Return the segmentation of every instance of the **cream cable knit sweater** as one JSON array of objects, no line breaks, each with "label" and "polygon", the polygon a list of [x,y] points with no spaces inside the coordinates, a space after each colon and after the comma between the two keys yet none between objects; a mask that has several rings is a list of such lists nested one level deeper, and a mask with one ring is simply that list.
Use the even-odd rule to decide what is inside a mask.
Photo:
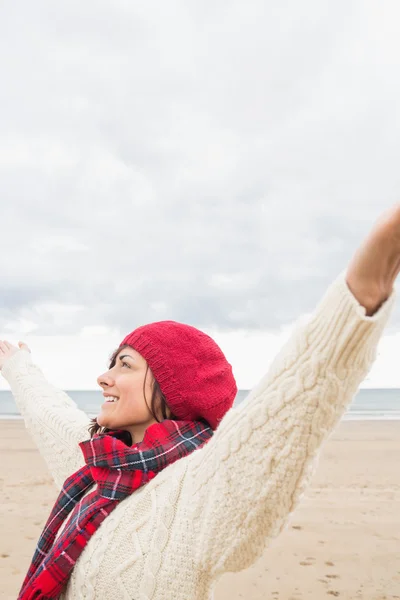
[{"label": "cream cable knit sweater", "polygon": [[[390,314],[394,298],[394,294],[373,317],[368,317],[352,295],[342,274],[331,286],[307,325],[297,329],[274,362],[268,373],[242,404],[228,412],[208,444],[168,467],[148,484],[120,503],[90,540],[77,563],[63,597],[67,600],[205,600],[210,598],[213,583],[224,572],[241,570],[251,565],[260,555],[270,540],[279,533],[298,502],[310,477],[317,452],[322,442],[336,425],[371,366],[379,339]],[[51,386],[26,351],[19,351],[5,363],[2,372],[9,383],[26,425],[46,461],[58,487],[84,462],[77,442],[87,438],[88,418],[65,393]]]}]

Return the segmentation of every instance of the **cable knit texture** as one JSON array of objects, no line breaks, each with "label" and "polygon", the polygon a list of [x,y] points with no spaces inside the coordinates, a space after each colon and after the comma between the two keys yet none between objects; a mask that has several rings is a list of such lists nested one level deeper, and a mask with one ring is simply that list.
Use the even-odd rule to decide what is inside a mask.
[{"label": "cable knit texture", "polygon": [[[229,410],[209,442],[202,448],[166,468],[145,486],[126,499],[108,516],[89,542],[78,561],[63,595],[64,600],[209,600],[215,580],[225,571],[239,571],[251,565],[259,557],[270,540],[281,531],[297,504],[310,478],[318,451],[345,411],[374,360],[378,342],[393,306],[394,294],[373,317],[368,317],[349,291],[343,273],[331,286],[309,322],[298,328],[276,358],[268,373],[240,405]],[[51,386],[26,351],[19,351],[4,364],[2,373],[9,382],[20,411],[58,486],[84,463],[77,443],[87,438],[88,418],[67,395]]]}]

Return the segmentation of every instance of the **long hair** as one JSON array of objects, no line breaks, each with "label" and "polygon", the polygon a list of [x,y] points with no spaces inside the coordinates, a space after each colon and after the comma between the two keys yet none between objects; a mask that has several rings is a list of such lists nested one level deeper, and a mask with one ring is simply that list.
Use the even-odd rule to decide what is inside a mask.
[{"label": "long hair", "polygon": [[[147,366],[143,384],[143,393],[146,404],[153,418],[159,423],[168,418],[172,420],[179,420],[179,417],[173,414],[169,407],[165,397],[161,390],[159,383],[154,377],[148,365]],[[96,434],[107,433],[112,430],[103,427],[98,424],[96,418],[92,419],[89,427],[89,431],[91,438]],[[152,394],[149,407],[145,392],[147,377],[148,377],[149,371],[152,378]],[[114,351],[110,359],[109,370],[115,366],[117,356],[122,349],[130,347],[127,343]],[[128,445],[132,445],[132,438],[130,433],[126,431],[123,441]],[[161,419],[160,421],[159,414],[161,414]],[[168,409],[170,413],[168,417]]]}]

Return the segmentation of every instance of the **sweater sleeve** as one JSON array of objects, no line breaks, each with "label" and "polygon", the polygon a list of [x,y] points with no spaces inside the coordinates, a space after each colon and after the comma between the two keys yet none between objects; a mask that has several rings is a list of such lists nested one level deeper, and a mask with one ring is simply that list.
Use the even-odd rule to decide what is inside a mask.
[{"label": "sweater sleeve", "polygon": [[89,417],[77,407],[74,401],[64,392],[49,384],[42,372],[32,361],[30,353],[24,350],[19,350],[5,362],[1,372],[10,385],[16,404],[24,419],[26,427],[46,462],[58,488],[62,486],[66,478],[81,467],[84,462],[78,443],[89,437],[88,428],[90,421]]},{"label": "sweater sleeve", "polygon": [[315,467],[315,459],[323,441],[341,418],[371,366],[376,354],[377,344],[391,312],[395,294],[390,297],[374,316],[369,317],[351,293],[342,274],[330,287],[308,324],[298,328],[276,358],[266,376],[241,404],[227,412],[210,441],[188,458],[189,504],[195,530],[195,560],[199,569],[208,571],[213,578],[227,571],[238,571],[248,567],[261,555],[269,541],[280,533],[303,493]]}]

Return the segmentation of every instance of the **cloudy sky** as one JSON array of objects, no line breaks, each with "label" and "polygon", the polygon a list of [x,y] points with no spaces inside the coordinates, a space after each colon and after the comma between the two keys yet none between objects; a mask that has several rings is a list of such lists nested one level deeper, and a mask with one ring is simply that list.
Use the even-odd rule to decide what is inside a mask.
[{"label": "cloudy sky", "polygon": [[[290,1],[179,0],[144,2],[125,0],[21,1],[0,4],[0,299],[0,335],[13,343],[23,338],[50,380],[65,389],[96,388],[96,376],[105,369],[109,355],[127,332],[144,323],[168,318],[190,323],[214,335],[233,364],[240,387],[251,387],[267,368],[273,356],[291,333],[295,322],[311,312],[330,282],[344,269],[356,247],[381,212],[399,199],[400,103],[400,7],[397,1]],[[400,350],[400,312],[397,308],[366,386],[400,386],[397,358]]]}]

